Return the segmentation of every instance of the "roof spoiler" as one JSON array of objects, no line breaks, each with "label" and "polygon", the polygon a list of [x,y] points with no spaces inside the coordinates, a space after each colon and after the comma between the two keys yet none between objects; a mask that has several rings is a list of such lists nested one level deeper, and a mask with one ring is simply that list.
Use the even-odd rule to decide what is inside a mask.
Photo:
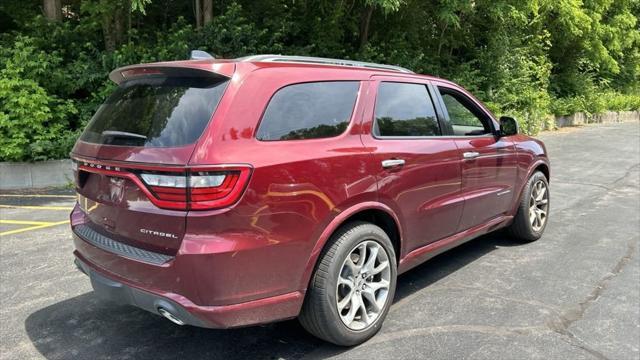
[{"label": "roof spoiler", "polygon": [[183,61],[142,64],[125,66],[114,70],[109,74],[109,78],[117,84],[120,84],[125,81],[147,77],[208,77],[231,78],[235,70],[235,64],[226,62],[224,63],[213,63],[204,59],[201,61]]}]

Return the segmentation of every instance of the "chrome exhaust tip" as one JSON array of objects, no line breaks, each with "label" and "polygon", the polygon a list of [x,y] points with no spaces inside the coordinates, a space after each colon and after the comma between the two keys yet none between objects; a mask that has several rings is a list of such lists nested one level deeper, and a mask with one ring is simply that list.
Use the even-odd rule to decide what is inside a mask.
[{"label": "chrome exhaust tip", "polygon": [[157,309],[158,313],[167,319],[174,323],[178,325],[185,325],[185,323],[170,312],[166,309],[162,307],[158,307]]}]

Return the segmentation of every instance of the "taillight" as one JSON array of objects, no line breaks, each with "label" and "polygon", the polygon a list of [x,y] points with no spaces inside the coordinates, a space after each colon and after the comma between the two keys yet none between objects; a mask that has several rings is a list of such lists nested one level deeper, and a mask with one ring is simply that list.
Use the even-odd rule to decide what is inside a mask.
[{"label": "taillight", "polygon": [[80,162],[79,173],[97,173],[112,177],[126,178],[134,182],[149,198],[155,205],[161,208],[181,210],[207,210],[227,207],[238,201],[244,191],[250,177],[251,167],[242,165],[197,167],[191,168],[173,168],[169,171],[155,170],[163,168],[154,167],[150,171],[146,165],[144,169],[136,169],[104,165],[85,162]]},{"label": "taillight", "polygon": [[234,167],[221,170],[207,168],[189,169],[183,173],[142,172],[140,177],[156,198],[163,202],[158,205],[159,207],[197,210],[205,210],[225,207],[233,204],[237,201],[244,190],[250,174],[250,167]]},{"label": "taillight", "polygon": [[[217,172],[200,172],[192,173],[190,177],[190,204],[192,209],[205,209],[215,207],[220,207],[227,206],[235,202],[234,198],[238,197],[244,187],[239,185],[242,173],[241,171],[227,171],[223,173]],[[236,189],[242,188],[239,193]],[[234,190],[236,195],[234,196]]]}]

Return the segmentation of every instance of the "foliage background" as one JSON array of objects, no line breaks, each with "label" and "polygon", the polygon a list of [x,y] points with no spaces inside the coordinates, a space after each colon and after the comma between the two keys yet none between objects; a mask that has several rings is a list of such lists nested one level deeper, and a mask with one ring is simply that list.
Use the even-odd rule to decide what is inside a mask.
[{"label": "foliage background", "polygon": [[[552,115],[566,115],[581,111],[593,114],[609,110],[640,110],[640,0],[381,0],[196,0],[190,1],[144,0],[4,0],[0,3],[0,161],[30,161],[66,157],[76,137],[113,86],[108,79],[108,73],[117,67],[133,63],[185,59],[190,49],[201,49],[226,58],[263,53],[306,55],[354,59],[399,65],[456,81],[474,93],[498,114],[515,115],[529,134],[553,126]],[[44,7],[52,2],[61,9],[58,18],[45,17]],[[202,1],[209,3],[208,17],[199,14]]]}]

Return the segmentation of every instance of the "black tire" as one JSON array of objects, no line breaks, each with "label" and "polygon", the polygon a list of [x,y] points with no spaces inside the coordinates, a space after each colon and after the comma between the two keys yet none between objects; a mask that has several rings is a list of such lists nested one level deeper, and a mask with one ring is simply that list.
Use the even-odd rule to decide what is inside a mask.
[{"label": "black tire", "polygon": [[[545,175],[541,172],[537,171],[529,178],[523,190],[516,214],[511,225],[507,229],[508,233],[515,240],[519,242],[532,242],[538,240],[542,235],[548,222],[548,217],[550,205],[550,197],[548,181]],[[546,187],[547,197],[547,207],[546,218],[540,229],[534,229],[529,217],[529,210],[532,192],[534,184],[539,183],[537,182],[542,181]]]},{"label": "black tire", "polygon": [[[334,233],[321,254],[310,282],[299,318],[300,323],[309,332],[319,338],[340,346],[353,346],[364,342],[373,336],[379,331],[392,303],[395,292],[397,274],[396,257],[393,246],[387,234],[379,227],[370,223],[358,221],[346,224]],[[345,261],[355,247],[367,240],[374,241],[381,245],[387,253],[389,261],[390,273],[389,288],[386,301],[377,318],[367,327],[361,330],[355,331],[347,327],[340,317],[336,304],[336,293],[337,281]]]}]

